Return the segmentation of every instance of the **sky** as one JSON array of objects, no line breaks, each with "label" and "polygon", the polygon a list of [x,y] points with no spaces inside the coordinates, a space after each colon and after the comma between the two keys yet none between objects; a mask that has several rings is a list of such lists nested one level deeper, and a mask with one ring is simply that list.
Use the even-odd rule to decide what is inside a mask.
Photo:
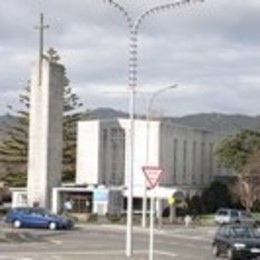
[{"label": "sky", "polygon": [[[260,35],[259,31],[260,21],[260,0],[205,0],[204,2],[191,0],[189,4],[178,5],[173,8],[160,8],[143,19],[138,31],[138,56],[136,99],[136,112],[144,114],[153,96],[162,89],[166,89],[154,98],[152,110],[162,115],[177,116],[200,113],[213,113],[260,115]],[[50,27],[45,33],[45,51],[51,47],[57,50],[66,69],[73,90],[84,104],[84,108],[91,109],[107,107],[128,112],[129,106],[128,72],[129,68],[129,28],[123,14],[106,0],[9,0],[0,2],[0,86],[1,90],[0,105],[0,115],[8,112],[7,105],[19,106],[19,97],[31,76],[32,63],[38,58],[39,32],[34,28],[39,22],[39,16],[42,11],[45,16],[45,21]],[[126,11],[133,21],[137,21],[141,14],[156,6],[164,6],[170,3],[187,1],[183,0],[115,0]],[[178,88],[167,89],[167,87],[178,83]]]}]

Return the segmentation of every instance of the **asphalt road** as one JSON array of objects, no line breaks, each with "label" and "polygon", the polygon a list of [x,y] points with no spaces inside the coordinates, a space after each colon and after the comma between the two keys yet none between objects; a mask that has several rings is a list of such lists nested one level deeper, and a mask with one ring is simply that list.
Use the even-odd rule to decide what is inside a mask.
[{"label": "asphalt road", "polygon": [[[113,225],[89,225],[79,226],[72,230],[64,231],[53,231],[37,229],[23,229],[15,230],[5,226],[0,226],[1,232],[7,234],[12,238],[12,242],[0,242],[0,259],[11,260],[81,260],[85,259],[102,260],[121,260],[125,259],[148,260],[149,248],[149,229],[144,229],[138,227],[134,228],[133,239],[133,257],[129,258],[125,257],[125,227]],[[182,226],[165,226],[160,230],[155,229],[154,238],[154,260],[166,260],[170,259],[187,260],[209,260],[214,259],[211,255],[211,243],[212,237],[215,231],[215,227],[196,227],[186,228]]]}]

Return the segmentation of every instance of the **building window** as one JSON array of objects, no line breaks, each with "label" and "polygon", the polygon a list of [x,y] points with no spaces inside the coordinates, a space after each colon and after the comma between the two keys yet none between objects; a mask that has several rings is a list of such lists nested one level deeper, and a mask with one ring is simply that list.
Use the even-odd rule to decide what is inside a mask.
[{"label": "building window", "polygon": [[214,152],[213,143],[210,143],[209,146],[209,172],[210,178],[212,177],[214,173],[213,166],[213,160]]},{"label": "building window", "polygon": [[205,142],[202,142],[201,145],[201,181],[202,185],[204,183],[205,171]]},{"label": "building window", "polygon": [[123,183],[124,177],[125,154],[125,134],[123,130],[119,128],[112,128],[110,132],[111,150],[110,155],[111,163],[110,168],[111,174],[109,182],[112,185],[120,185]]},{"label": "building window", "polygon": [[197,149],[197,145],[196,141],[193,141],[192,148],[192,183],[195,184],[196,182],[196,174],[197,172],[196,167],[197,155],[196,151]]},{"label": "building window", "polygon": [[[93,193],[88,191],[86,192],[66,192],[68,193],[64,194],[63,203],[63,210],[64,212],[68,211],[74,213],[91,213],[93,209]],[[66,206],[68,203],[69,202],[70,204],[70,208],[66,208]]]},{"label": "building window", "polygon": [[178,139],[174,139],[173,150],[173,184],[177,184],[177,167],[178,155],[177,157],[178,153]]},{"label": "building window", "polygon": [[183,180],[184,184],[186,184],[187,178],[187,142],[188,141],[184,140],[183,145]]},{"label": "building window", "polygon": [[102,152],[102,162],[101,179],[101,183],[106,184],[107,184],[106,170],[107,162],[107,158],[108,150],[107,152],[108,144],[108,131],[107,129],[103,129],[102,136],[103,147]]}]

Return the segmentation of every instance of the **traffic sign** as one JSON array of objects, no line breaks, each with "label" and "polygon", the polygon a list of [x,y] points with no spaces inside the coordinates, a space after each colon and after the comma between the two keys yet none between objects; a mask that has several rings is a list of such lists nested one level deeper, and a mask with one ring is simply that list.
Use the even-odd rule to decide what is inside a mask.
[{"label": "traffic sign", "polygon": [[170,196],[167,201],[168,201],[169,206],[170,205],[174,205],[176,203],[176,199],[172,196]]},{"label": "traffic sign", "polygon": [[158,183],[164,171],[162,167],[154,166],[143,166],[142,169],[148,182],[150,188],[154,188]]}]

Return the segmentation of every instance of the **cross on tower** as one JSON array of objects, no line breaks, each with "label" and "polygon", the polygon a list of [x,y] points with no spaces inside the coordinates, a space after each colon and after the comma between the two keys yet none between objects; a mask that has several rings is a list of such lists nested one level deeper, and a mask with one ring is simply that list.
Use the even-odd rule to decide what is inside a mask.
[{"label": "cross on tower", "polygon": [[44,15],[42,12],[40,15],[40,25],[35,27],[35,29],[39,30],[39,67],[38,82],[39,86],[41,85],[42,81],[42,64],[44,48],[44,30],[49,28],[51,26],[44,24]]}]

